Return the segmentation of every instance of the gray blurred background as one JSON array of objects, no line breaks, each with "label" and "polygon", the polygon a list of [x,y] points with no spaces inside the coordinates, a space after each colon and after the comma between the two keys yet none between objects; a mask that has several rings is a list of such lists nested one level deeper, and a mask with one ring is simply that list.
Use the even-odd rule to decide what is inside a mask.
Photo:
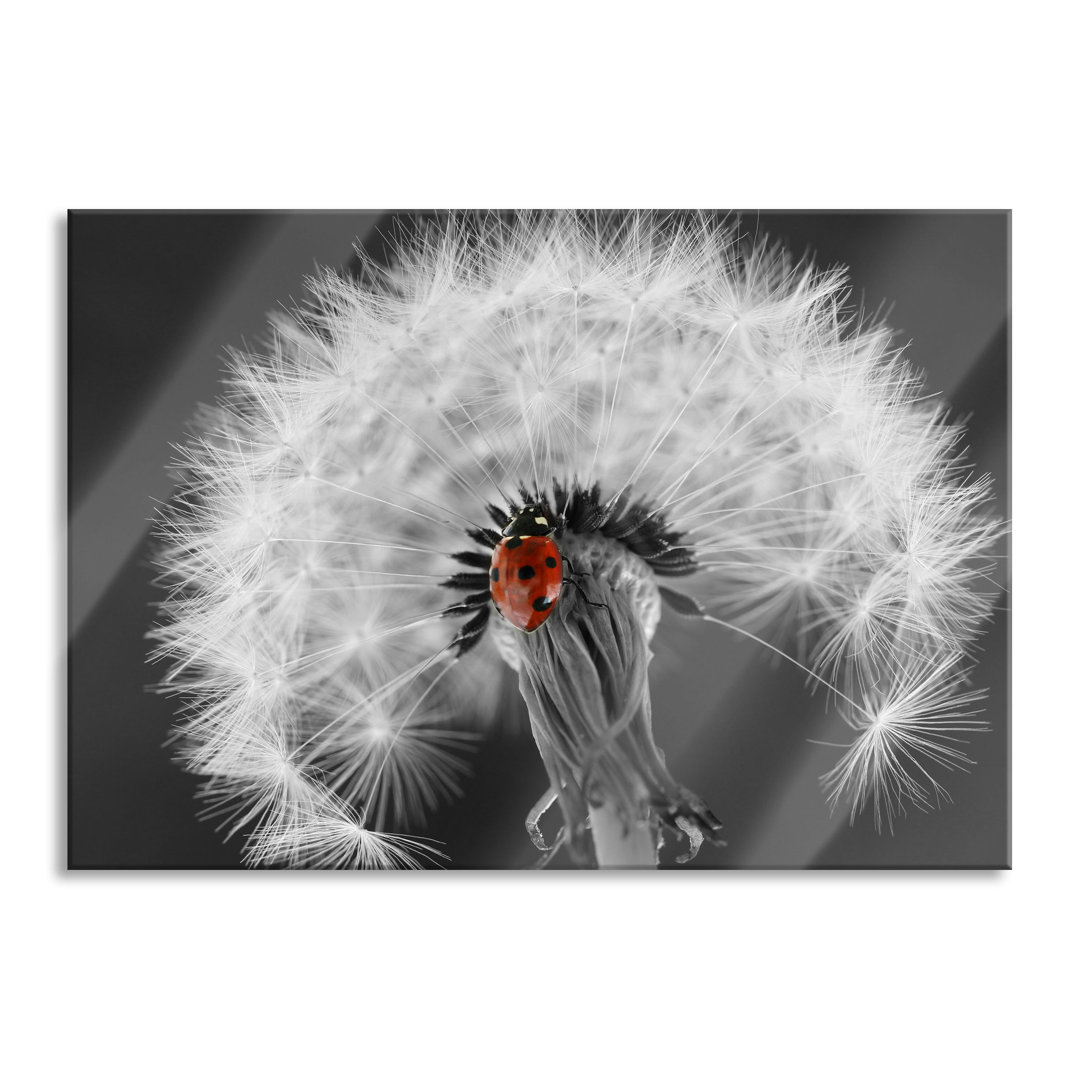
[{"label": "gray blurred background", "polygon": [[[318,266],[350,267],[356,240],[381,257],[388,232],[410,228],[411,214],[374,212],[284,214],[75,212],[59,226],[68,246],[69,358],[69,565],[68,864],[74,868],[239,868],[240,842],[227,842],[196,815],[195,780],[174,766],[164,745],[176,703],[145,691],[163,673],[147,667],[145,634],[159,596],[151,581],[147,534],[153,503],[171,495],[166,463],[197,403],[215,397],[224,347],[260,341],[268,313],[303,299],[303,279]],[[841,752],[807,740],[846,741],[847,731],[804,687],[802,672],[718,627],[691,627],[666,618],[657,636],[652,673],[656,737],[676,778],[703,796],[725,823],[728,846],[704,849],[690,868],[837,867],[1002,867],[1009,863],[1009,788],[1007,558],[998,570],[1001,609],[982,642],[975,683],[988,689],[988,732],[971,736],[975,769],[942,778],[954,801],[931,813],[912,812],[881,835],[866,815],[850,827],[846,813],[830,816],[817,780]],[[857,301],[869,312],[884,306],[899,342],[912,342],[908,355],[969,426],[972,472],[994,474],[999,516],[1008,517],[1009,216],[1005,213],[788,213],[745,211],[739,216],[744,234],[782,239],[795,254],[812,254],[820,265],[847,264]],[[454,868],[527,867],[536,859],[522,822],[547,782],[522,716],[505,723],[477,752],[464,797],[432,818],[424,832],[442,842]]]}]

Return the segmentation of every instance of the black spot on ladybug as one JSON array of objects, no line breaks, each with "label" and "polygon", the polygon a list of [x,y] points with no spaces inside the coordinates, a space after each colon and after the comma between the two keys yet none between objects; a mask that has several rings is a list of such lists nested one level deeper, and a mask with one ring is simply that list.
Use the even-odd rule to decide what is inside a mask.
[{"label": "black spot on ladybug", "polygon": [[557,560],[552,556],[548,556],[545,560],[546,565],[550,568],[555,568],[557,565]]},{"label": "black spot on ladybug", "polygon": [[552,604],[552,600],[545,597],[539,597],[533,601],[533,609],[538,612],[542,612],[548,610]]},{"label": "black spot on ladybug", "polygon": [[505,548],[509,549],[513,549],[521,546],[523,542],[521,536],[512,536],[506,540]]},{"label": "black spot on ladybug", "polygon": [[496,567],[491,569],[490,573],[490,577],[492,581],[498,581],[500,576],[498,567]]},{"label": "black spot on ladybug", "polygon": [[536,575],[533,566],[526,565],[519,568],[518,573],[519,580],[527,580],[532,578]]}]

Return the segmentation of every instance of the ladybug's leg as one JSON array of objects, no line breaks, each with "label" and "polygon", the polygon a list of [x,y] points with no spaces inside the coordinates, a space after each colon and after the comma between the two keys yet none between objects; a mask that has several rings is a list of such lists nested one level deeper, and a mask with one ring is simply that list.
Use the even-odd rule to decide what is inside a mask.
[{"label": "ladybug's leg", "polygon": [[588,572],[577,572],[574,567],[572,562],[567,556],[563,555],[562,560],[570,567],[571,577],[567,579],[564,579],[565,583],[572,584],[577,588],[585,602],[595,607],[599,607],[609,610],[608,605],[601,603],[589,600],[582,587],[575,579],[576,577],[593,576]]},{"label": "ladybug's leg", "polygon": [[609,606],[601,602],[595,602],[589,599],[582,586],[572,577],[563,580],[565,584],[573,585],[578,591],[585,602],[591,606],[604,609],[610,611]]},{"label": "ladybug's leg", "polygon": [[577,572],[568,556],[562,554],[562,560],[570,567],[570,571],[573,576],[593,576],[588,572]]}]

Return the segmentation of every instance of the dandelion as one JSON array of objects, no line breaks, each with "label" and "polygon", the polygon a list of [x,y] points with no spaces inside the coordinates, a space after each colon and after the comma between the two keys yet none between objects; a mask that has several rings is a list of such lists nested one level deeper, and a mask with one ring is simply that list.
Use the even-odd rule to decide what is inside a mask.
[{"label": "dandelion", "polygon": [[[664,618],[718,624],[797,664],[851,725],[853,741],[825,780],[827,797],[890,823],[905,804],[926,807],[945,795],[935,772],[970,764],[959,740],[980,725],[963,666],[989,610],[986,582],[997,524],[985,517],[989,481],[965,475],[960,437],[879,322],[859,320],[848,308],[844,273],[794,261],[778,248],[743,246],[730,228],[707,218],[566,214],[447,218],[402,244],[388,270],[366,260],[357,279],[326,272],[312,281],[310,305],[276,322],[263,351],[232,353],[224,399],[198,416],[195,436],[180,450],[181,488],[160,522],[162,575],[169,587],[155,655],[172,664],[163,688],[185,698],[177,733],[185,765],[204,777],[209,810],[246,835],[249,860],[311,866],[411,867],[437,858],[437,846],[409,835],[438,803],[458,794],[470,747],[497,715],[503,678],[516,679],[550,784],[524,825],[545,858],[563,848],[580,864],[655,866],[660,844],[677,844],[682,862],[722,834],[714,811],[670,774],[652,733],[649,675],[652,636]],[[536,605],[535,627],[515,626],[492,578],[493,554],[523,535],[553,545],[547,564],[513,561],[515,597]]]}]

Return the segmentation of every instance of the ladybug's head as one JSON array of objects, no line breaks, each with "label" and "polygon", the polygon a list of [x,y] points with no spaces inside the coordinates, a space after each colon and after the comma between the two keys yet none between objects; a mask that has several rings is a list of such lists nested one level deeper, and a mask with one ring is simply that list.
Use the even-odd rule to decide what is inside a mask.
[{"label": "ladybug's head", "polygon": [[503,530],[503,536],[548,536],[555,531],[557,524],[545,507],[539,504],[531,504],[525,506],[516,512]]}]

